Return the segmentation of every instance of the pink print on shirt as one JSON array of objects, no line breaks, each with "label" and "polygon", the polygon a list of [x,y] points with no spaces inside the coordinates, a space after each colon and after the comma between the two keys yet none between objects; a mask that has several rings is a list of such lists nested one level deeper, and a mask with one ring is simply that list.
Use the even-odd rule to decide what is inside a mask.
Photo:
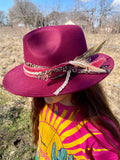
[{"label": "pink print on shirt", "polygon": [[[109,158],[114,156],[115,160],[116,160],[117,156],[114,152],[110,152],[108,148],[108,144],[105,139],[101,132],[96,128],[91,125],[88,121],[83,121],[79,113],[74,113],[75,107],[65,106],[59,103],[54,104],[50,105],[45,105],[45,106],[41,112],[39,118],[39,140],[36,158],[36,160],[76,160],[91,160],[95,159],[100,160],[101,154],[103,158],[107,155],[105,154],[109,155],[109,156],[107,160],[113,160]],[[98,139],[102,139],[103,140],[106,147],[99,145],[92,134],[96,136]],[[91,135],[84,126],[84,124],[88,126],[92,133]],[[104,158],[101,159],[104,160]]]}]

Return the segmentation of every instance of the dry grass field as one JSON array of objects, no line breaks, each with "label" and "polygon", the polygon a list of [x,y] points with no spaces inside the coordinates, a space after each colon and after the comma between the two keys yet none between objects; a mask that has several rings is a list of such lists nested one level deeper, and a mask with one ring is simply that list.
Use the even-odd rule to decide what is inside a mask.
[{"label": "dry grass field", "polygon": [[[29,114],[30,98],[26,99],[26,98],[13,95],[4,90],[2,84],[2,80],[4,76],[9,70],[18,65],[24,62],[23,55],[22,42],[22,38],[24,34],[31,30],[30,29],[22,28],[11,28],[8,27],[4,28],[0,28],[0,84],[0,119],[2,128],[0,131],[0,159],[7,160],[9,155],[10,160],[16,159],[17,160],[30,160],[34,159],[34,148],[32,145],[32,140],[30,130]],[[120,34],[102,33],[85,33],[87,43],[89,48],[105,40],[106,42],[100,53],[105,53],[109,55],[113,58],[115,62],[115,66],[111,74],[101,82],[106,93],[110,106],[114,113],[120,121]],[[24,134],[21,132],[19,132],[24,130]],[[25,130],[27,127],[28,131]],[[17,130],[19,130],[18,134]],[[11,137],[11,133],[13,134]]]}]

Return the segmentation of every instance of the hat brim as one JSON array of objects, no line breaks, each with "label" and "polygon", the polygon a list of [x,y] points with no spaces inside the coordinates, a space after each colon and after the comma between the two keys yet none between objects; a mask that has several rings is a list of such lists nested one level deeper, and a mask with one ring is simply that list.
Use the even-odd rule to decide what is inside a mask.
[{"label": "hat brim", "polygon": [[[21,64],[8,72],[5,76],[3,80],[3,85],[5,89],[14,94],[17,95],[28,97],[40,97],[55,96],[53,93],[62,85],[65,79],[65,77],[63,77],[53,80],[50,79],[46,81],[44,80],[40,80],[35,78],[29,77],[24,74],[23,68],[23,64]],[[83,74],[71,75],[68,83],[66,86],[59,94],[60,95],[68,93],[76,92],[90,87],[98,83],[108,75],[110,73],[97,73],[95,74]],[[112,70],[114,65],[114,61],[113,60],[110,56],[103,54],[99,53],[97,59],[104,56],[106,58],[106,62],[103,64],[108,66],[110,70]]]}]

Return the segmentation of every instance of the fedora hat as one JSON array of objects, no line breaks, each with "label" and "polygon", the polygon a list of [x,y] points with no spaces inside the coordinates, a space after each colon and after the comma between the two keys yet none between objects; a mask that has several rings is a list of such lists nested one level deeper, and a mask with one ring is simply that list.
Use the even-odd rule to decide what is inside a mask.
[{"label": "fedora hat", "polygon": [[5,76],[3,80],[3,85],[5,89],[14,94],[22,96],[31,97],[44,97],[49,96],[60,95],[86,89],[98,83],[108,75],[111,71],[113,69],[114,63],[113,59],[109,56],[105,54],[98,52],[104,42],[103,43],[88,50],[87,47],[85,38],[84,34],[82,30],[79,26],[73,25],[61,25],[59,26],[49,26],[36,29],[30,32],[23,37],[23,43],[24,57],[25,63],[17,66],[8,72]]}]

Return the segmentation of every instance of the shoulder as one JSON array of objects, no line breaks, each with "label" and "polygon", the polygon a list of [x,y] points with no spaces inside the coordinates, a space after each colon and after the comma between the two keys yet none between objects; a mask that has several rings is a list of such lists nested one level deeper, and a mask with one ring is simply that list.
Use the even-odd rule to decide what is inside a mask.
[{"label": "shoulder", "polygon": [[[94,139],[99,139],[97,140],[102,141],[102,143],[105,141],[109,141],[109,140],[114,143],[116,142],[114,137],[112,135],[110,131],[104,127],[102,126],[98,126],[96,123],[96,125],[88,121],[87,120],[84,124],[85,131],[86,129],[87,131],[87,132],[91,134]],[[111,122],[112,127],[113,125],[114,131],[115,129],[117,133],[118,131],[114,124],[111,120],[107,120],[110,124]]]},{"label": "shoulder", "polygon": [[120,154],[120,142],[117,142],[112,135],[108,130],[102,127],[102,129],[99,128],[94,125],[88,121],[85,121],[84,124],[84,132],[82,132],[82,137],[87,137],[85,143],[84,142],[84,147],[88,149],[88,150],[92,155],[95,159],[99,160],[107,158],[105,159],[109,160],[114,160],[112,159],[117,160],[118,158],[118,151]]},{"label": "shoulder", "polygon": [[[85,126],[88,131],[92,135],[89,139],[88,137],[88,143],[89,145],[92,149],[93,154],[97,156],[101,154],[104,154],[105,157],[105,154],[109,154],[110,157],[110,155],[113,156],[117,156],[117,154],[115,154],[119,151],[120,153],[120,142],[116,141],[114,137],[112,136],[111,132],[106,129],[107,128],[102,127],[98,127],[89,122],[87,122]],[[108,120],[109,124],[110,123],[112,124],[117,133],[117,129],[114,124],[111,120]]]},{"label": "shoulder", "polygon": [[[106,128],[102,126],[98,126],[96,123],[96,125],[93,123],[87,120],[85,120],[77,118],[78,119],[76,119],[79,124],[80,125],[81,125],[80,131],[82,138],[83,136],[85,137],[86,135],[87,139],[86,138],[87,142],[87,143],[91,145],[91,146],[96,143],[100,143],[104,144],[105,147],[110,146],[111,146],[111,142],[112,143],[118,146],[119,144],[120,146],[120,142],[117,142],[113,136],[112,135],[110,131]],[[105,119],[108,123],[109,124],[110,124],[116,133],[120,134],[118,130],[113,121],[109,120],[105,118]]]}]

